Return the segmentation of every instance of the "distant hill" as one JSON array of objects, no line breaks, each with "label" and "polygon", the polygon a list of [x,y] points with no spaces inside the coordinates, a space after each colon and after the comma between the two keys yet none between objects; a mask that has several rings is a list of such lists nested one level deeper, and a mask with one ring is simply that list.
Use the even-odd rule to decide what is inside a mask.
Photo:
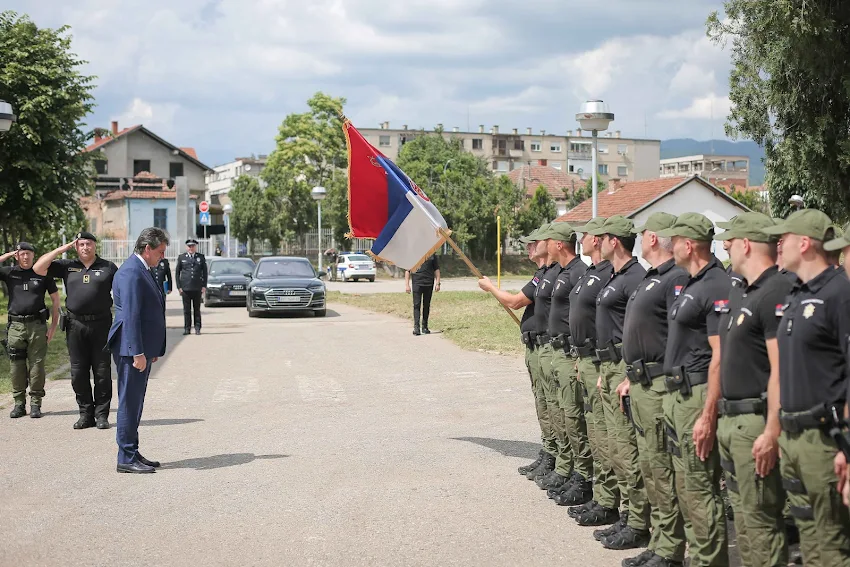
[{"label": "distant hill", "polygon": [[734,155],[741,155],[748,156],[750,160],[750,174],[749,179],[750,185],[762,185],[764,180],[764,166],[762,162],[764,155],[763,149],[751,141],[742,141],[734,142],[726,140],[700,141],[689,139],[673,139],[661,141],[661,159],[701,154]]}]

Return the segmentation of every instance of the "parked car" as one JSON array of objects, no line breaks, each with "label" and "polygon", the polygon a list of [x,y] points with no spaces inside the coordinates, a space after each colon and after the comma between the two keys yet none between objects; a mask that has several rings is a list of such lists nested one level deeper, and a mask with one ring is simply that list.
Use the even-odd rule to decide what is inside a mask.
[{"label": "parked car", "polygon": [[254,271],[255,263],[249,258],[235,258],[207,257],[208,281],[206,291],[203,300],[205,306],[221,304],[236,305],[246,305],[248,285],[251,280],[245,274]]},{"label": "parked car", "polygon": [[251,281],[248,287],[247,311],[250,317],[254,317],[263,312],[275,312],[312,311],[315,316],[322,317],[326,316],[326,287],[321,278],[325,277],[325,273],[318,273],[307,259],[302,257],[268,257],[260,259],[251,275]]},{"label": "parked car", "polygon": [[337,265],[337,277],[343,281],[357,281],[360,279],[366,279],[374,283],[376,275],[376,267],[372,258],[365,254],[344,253],[339,257]]}]

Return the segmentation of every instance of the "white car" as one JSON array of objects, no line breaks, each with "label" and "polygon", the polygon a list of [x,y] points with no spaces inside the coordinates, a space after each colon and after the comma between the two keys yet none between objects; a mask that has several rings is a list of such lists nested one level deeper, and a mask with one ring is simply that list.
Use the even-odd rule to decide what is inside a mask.
[{"label": "white car", "polygon": [[374,261],[368,256],[364,254],[344,254],[339,256],[338,262],[336,267],[337,271],[337,278],[343,281],[347,281],[363,279],[374,282],[376,275],[376,267]]}]

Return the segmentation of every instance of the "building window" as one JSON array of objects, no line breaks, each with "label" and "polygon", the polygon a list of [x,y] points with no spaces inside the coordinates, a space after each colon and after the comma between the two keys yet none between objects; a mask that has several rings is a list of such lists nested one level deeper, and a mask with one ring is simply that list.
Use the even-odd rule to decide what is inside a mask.
[{"label": "building window", "polygon": [[150,172],[151,164],[150,160],[134,160],[133,165],[133,175],[136,176],[141,172]]},{"label": "building window", "polygon": [[162,229],[167,231],[167,209],[153,209],[153,221],[154,227]]},{"label": "building window", "polygon": [[90,232],[96,234],[98,229],[97,223],[97,219],[92,217],[93,218],[89,218],[89,228]]},{"label": "building window", "polygon": [[628,170],[627,166],[618,166],[617,172],[618,176],[622,178],[628,176]]},{"label": "building window", "polygon": [[625,144],[618,144],[618,154],[623,155],[624,155],[628,153],[628,146]]},{"label": "building window", "polygon": [[518,161],[514,161],[516,162],[511,162],[510,167],[511,167],[511,171],[518,169],[520,169],[523,165],[523,163]]},{"label": "building window", "polygon": [[575,166],[571,164],[569,165],[568,166],[568,170],[570,173],[574,173],[575,169]]},{"label": "building window", "polygon": [[379,146],[384,147],[389,147],[391,144],[391,140],[390,136],[386,135],[381,135],[379,138]]},{"label": "building window", "polygon": [[171,162],[169,166],[169,177],[172,178],[180,177],[184,175],[184,164],[181,162]]},{"label": "building window", "polygon": [[561,170],[562,166],[561,162],[552,161],[554,162],[550,162],[550,166],[555,169],[557,170]]},{"label": "building window", "polygon": [[608,152],[608,148],[607,144],[603,144],[601,143],[597,145],[598,149],[598,153],[603,154],[607,154]]},{"label": "building window", "polygon": [[522,140],[515,140],[514,143],[514,150],[524,150],[524,141]]},{"label": "building window", "polygon": [[96,160],[95,165],[96,173],[100,175],[104,175],[108,174],[108,160]]},{"label": "building window", "polygon": [[543,166],[547,166],[547,160],[545,159],[541,159],[539,160],[538,161],[538,165]]},{"label": "building window", "polygon": [[505,172],[509,171],[509,162],[504,160],[500,160],[498,161],[497,162],[497,167],[496,169],[501,172]]},{"label": "building window", "polygon": [[483,139],[478,138],[474,138],[473,140],[472,138],[472,149],[475,150],[483,150]]},{"label": "building window", "polygon": [[570,143],[570,151],[580,153],[590,153],[591,149],[591,144],[587,143]]},{"label": "building window", "polygon": [[557,142],[552,142],[550,145],[550,151],[554,153],[559,153],[562,151],[561,148],[561,144]]},{"label": "building window", "polygon": [[608,164],[598,164],[598,174],[603,175],[608,175]]},{"label": "building window", "polygon": [[541,152],[542,150],[542,143],[538,141],[534,141],[536,142],[531,142],[530,149],[530,151],[535,152]]}]

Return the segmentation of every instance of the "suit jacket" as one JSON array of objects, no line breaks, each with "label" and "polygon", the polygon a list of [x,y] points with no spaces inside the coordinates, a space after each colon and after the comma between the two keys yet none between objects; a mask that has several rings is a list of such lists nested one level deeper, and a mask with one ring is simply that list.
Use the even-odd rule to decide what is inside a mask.
[{"label": "suit jacket", "polygon": [[120,356],[134,356],[143,353],[148,359],[165,355],[166,340],[165,299],[163,292],[150,272],[134,254],[124,262],[116,273],[113,281],[112,290],[115,308],[115,318],[109,333],[108,344],[110,351]]},{"label": "suit jacket", "polygon": [[198,291],[206,287],[208,278],[206,261],[204,255],[199,253],[194,254],[194,257],[190,257],[188,253],[178,255],[175,271],[176,288],[186,291]]}]

